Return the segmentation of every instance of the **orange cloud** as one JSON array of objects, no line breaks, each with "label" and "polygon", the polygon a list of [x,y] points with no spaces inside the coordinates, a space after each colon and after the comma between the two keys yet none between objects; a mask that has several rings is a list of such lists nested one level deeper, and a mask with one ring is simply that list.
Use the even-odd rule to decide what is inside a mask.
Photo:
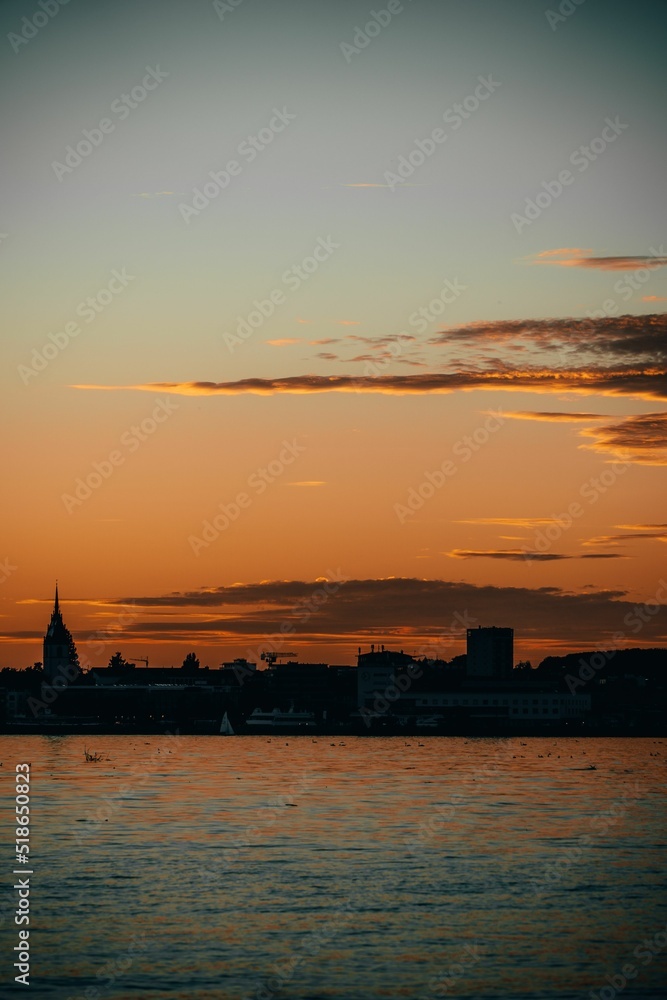
[{"label": "orange cloud", "polygon": [[667,532],[667,523],[659,523],[657,524],[623,524],[615,525],[616,528],[621,530],[636,531],[642,531],[658,529],[665,529]]},{"label": "orange cloud", "polygon": [[553,523],[554,517],[538,518],[516,518],[498,517],[496,518],[478,518],[459,520],[452,523],[465,524],[476,524],[521,527],[528,529]]},{"label": "orange cloud", "polygon": [[498,371],[468,371],[449,373],[427,373],[407,375],[354,376],[346,375],[301,375],[278,378],[250,378],[229,382],[162,382],[131,385],[76,384],[70,387],[80,390],[164,392],[186,396],[255,394],[260,395],[287,394],[307,394],[329,392],[376,393],[395,395],[437,393],[478,390],[550,393],[570,392],[591,395],[622,396],[667,401],[667,369],[658,367],[646,370],[625,367],[616,370],[602,369],[575,371],[533,369]]},{"label": "orange cloud", "polygon": [[628,533],[596,536],[586,540],[582,544],[586,546],[596,546],[600,545],[617,547],[621,541],[632,541],[646,539],[667,542],[667,531],[658,531],[660,532]]},{"label": "orange cloud", "polygon": [[[519,347],[526,350],[557,352],[560,357],[565,349],[576,355],[579,366],[585,369],[591,367],[591,362],[582,364],[581,357],[588,355],[591,360],[603,359],[606,367],[620,360],[651,366],[667,361],[667,313],[654,313],[641,316],[627,314],[615,317],[607,316],[598,319],[576,317],[487,321],[483,321],[440,331],[428,343],[439,346],[473,347],[477,358],[481,348],[487,346],[497,352],[499,343],[515,350]],[[495,367],[508,366],[496,358]]]},{"label": "orange cloud", "polygon": [[505,418],[510,419],[546,422],[586,422],[593,420],[609,419],[609,415],[601,414],[577,412],[569,413],[565,412],[533,411],[504,411],[500,414]]},{"label": "orange cloud", "polygon": [[593,252],[590,248],[586,249],[582,248],[559,248],[557,249],[545,250],[528,259],[536,259],[546,258],[554,256],[584,256]]},{"label": "orange cloud", "polygon": [[301,338],[283,338],[281,339],[269,340],[265,341],[266,344],[279,347],[291,345],[296,344],[301,342]]},{"label": "orange cloud", "polygon": [[284,484],[288,486],[305,487],[315,487],[323,485],[326,485],[326,481],[297,481]]},{"label": "orange cloud", "polygon": [[541,562],[577,559],[598,559],[623,558],[615,553],[572,555],[561,553],[543,553],[530,550],[518,549],[509,549],[501,550],[497,549],[485,550],[455,549],[449,552],[443,553],[451,558],[461,559],[478,558],[485,558],[499,560],[534,562]]},{"label": "orange cloud", "polygon": [[642,301],[649,302],[667,302],[667,297],[661,296],[652,295],[642,296]]},{"label": "orange cloud", "polygon": [[[627,255],[611,256],[588,256],[592,251],[578,248],[544,251],[532,257],[532,263],[553,265],[565,267],[575,267],[606,270],[634,270],[640,268],[646,268],[653,269],[667,265],[667,256],[655,254],[631,256]],[[550,259],[559,257],[563,259]]]},{"label": "orange cloud", "polygon": [[581,432],[582,436],[595,439],[593,444],[581,446],[595,451],[615,455],[623,460],[637,464],[657,466],[667,465],[667,412],[641,414],[624,418],[620,422],[600,427],[589,428]]}]

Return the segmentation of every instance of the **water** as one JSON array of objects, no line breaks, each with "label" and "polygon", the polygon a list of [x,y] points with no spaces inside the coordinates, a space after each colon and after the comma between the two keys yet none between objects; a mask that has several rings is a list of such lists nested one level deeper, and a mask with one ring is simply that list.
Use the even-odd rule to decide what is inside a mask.
[{"label": "water", "polygon": [[663,885],[667,741],[650,739],[532,739],[99,736],[87,742],[108,761],[85,763],[81,737],[0,737],[2,891],[0,969],[3,985],[12,981],[15,894],[8,895],[14,864],[12,802],[15,762],[32,764],[31,997],[98,1000],[247,998],[309,1000],[367,1000],[371,998],[588,998],[591,991],[609,1000],[627,977],[623,999],[665,997],[667,898]]}]

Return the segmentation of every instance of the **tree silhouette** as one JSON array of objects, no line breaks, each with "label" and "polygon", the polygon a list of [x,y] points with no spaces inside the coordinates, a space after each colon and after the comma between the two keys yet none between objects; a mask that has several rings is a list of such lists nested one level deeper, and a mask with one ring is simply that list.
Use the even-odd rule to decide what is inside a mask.
[{"label": "tree silhouette", "polygon": [[73,665],[80,667],[80,664],[78,654],[74,640],[68,630],[67,631],[68,639],[68,662]]},{"label": "tree silhouette", "polygon": [[182,664],[182,669],[187,672],[195,671],[199,669],[200,664],[199,660],[194,652],[189,652],[186,656]]},{"label": "tree silhouette", "polygon": [[111,656],[108,666],[112,669],[119,670],[131,668],[131,664],[125,660],[120,651],[118,651]]}]

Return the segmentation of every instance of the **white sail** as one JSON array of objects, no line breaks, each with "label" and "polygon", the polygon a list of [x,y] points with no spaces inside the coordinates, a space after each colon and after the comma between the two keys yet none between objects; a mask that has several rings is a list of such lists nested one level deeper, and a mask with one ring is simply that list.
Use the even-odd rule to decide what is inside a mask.
[{"label": "white sail", "polygon": [[227,735],[235,735],[233,728],[229,720],[227,712],[225,712],[220,726],[220,734]]}]

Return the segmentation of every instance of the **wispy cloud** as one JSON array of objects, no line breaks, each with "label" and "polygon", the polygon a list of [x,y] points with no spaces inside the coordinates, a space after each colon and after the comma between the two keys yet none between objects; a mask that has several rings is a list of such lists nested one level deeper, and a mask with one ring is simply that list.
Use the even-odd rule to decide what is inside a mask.
[{"label": "wispy cloud", "polygon": [[583,554],[573,558],[588,559],[604,559],[623,558],[627,558],[624,556],[618,555],[615,553],[603,553],[599,554]]},{"label": "wispy cloud", "polygon": [[465,524],[471,524],[492,525],[508,527],[520,527],[528,529],[554,523],[554,517],[527,518],[527,517],[490,517],[486,518],[477,518],[457,520],[452,523]]},{"label": "wispy cloud", "polygon": [[595,256],[590,249],[574,248],[566,248],[541,252],[529,259],[530,263],[591,269],[628,271],[643,268],[655,268],[667,266],[667,255],[662,255],[663,250],[661,246],[661,254],[636,255]]},{"label": "wispy cloud", "polygon": [[485,550],[455,549],[448,552],[443,553],[451,558],[460,559],[474,559],[478,558],[526,562],[546,562],[577,559],[595,559],[623,558],[615,553],[585,554],[574,555],[562,553],[546,553],[522,549],[489,549]]},{"label": "wispy cloud", "polygon": [[476,390],[551,393],[569,392],[588,395],[620,396],[667,401],[667,369],[657,366],[649,371],[626,366],[615,370],[603,369],[557,371],[535,369],[495,371],[463,371],[451,373],[426,373],[407,375],[356,376],[346,375],[300,375],[277,378],[254,377],[228,382],[193,381],[185,382],[162,382],[128,385],[76,384],[71,388],[90,391],[159,391],[186,396],[256,394],[260,395],[287,394],[307,394],[328,392],[371,393],[406,395]]},{"label": "wispy cloud", "polygon": [[502,411],[502,416],[506,419],[545,422],[588,422],[592,420],[596,420],[609,419],[609,415],[592,413],[578,412],[538,411]]},{"label": "wispy cloud", "polygon": [[[667,465],[667,413],[660,412],[627,416],[619,418],[613,423],[602,426],[590,427],[580,431],[581,436],[593,439],[594,443],[580,446],[602,453],[614,456],[634,464],[657,465]],[[611,420],[610,415],[590,413],[573,413],[530,411],[508,412],[502,410],[501,415],[506,419],[583,423],[594,421]]]},{"label": "wispy cloud", "polygon": [[663,542],[667,542],[667,526],[655,526],[664,530],[650,531],[640,530],[624,533],[602,535],[593,537],[583,542],[584,546],[618,546],[622,542],[632,542],[640,540],[657,540]]},{"label": "wispy cloud", "polygon": [[658,529],[663,529],[667,532],[667,523],[658,523],[656,524],[623,524],[615,525],[615,528],[620,530],[637,531],[642,531]]},{"label": "wispy cloud", "polygon": [[316,487],[326,485],[326,481],[296,481],[284,484],[288,486],[301,487]]},{"label": "wispy cloud", "polygon": [[582,436],[594,439],[592,444],[583,446],[595,451],[615,455],[624,460],[643,465],[662,466],[667,465],[667,412],[657,412],[626,417],[619,422],[600,427],[589,428],[581,432]]},{"label": "wispy cloud", "polygon": [[557,248],[546,250],[532,255],[525,259],[532,261],[542,259],[546,259],[554,257],[578,257],[593,254],[592,248]]},{"label": "wispy cloud", "polygon": [[[440,346],[452,346],[474,348],[477,355],[481,347],[492,347],[497,351],[499,347],[523,348],[527,351],[554,352],[562,359],[564,351],[569,351],[586,371],[592,364],[602,362],[607,366],[623,361],[653,367],[667,362],[667,313],[641,315],[604,316],[596,319],[575,317],[540,319],[505,320],[475,323],[442,330],[428,342]],[[502,365],[508,362],[495,362]]]},{"label": "wispy cloud", "polygon": [[281,347],[286,346],[294,345],[302,342],[302,338],[282,338],[280,339],[268,340],[264,342],[271,346]]},{"label": "wispy cloud", "polygon": [[454,559],[486,559],[516,561],[520,562],[541,561],[545,562],[561,560],[571,558],[565,554],[551,553],[537,553],[528,552],[522,549],[496,549],[478,550],[457,548],[442,554]]}]

